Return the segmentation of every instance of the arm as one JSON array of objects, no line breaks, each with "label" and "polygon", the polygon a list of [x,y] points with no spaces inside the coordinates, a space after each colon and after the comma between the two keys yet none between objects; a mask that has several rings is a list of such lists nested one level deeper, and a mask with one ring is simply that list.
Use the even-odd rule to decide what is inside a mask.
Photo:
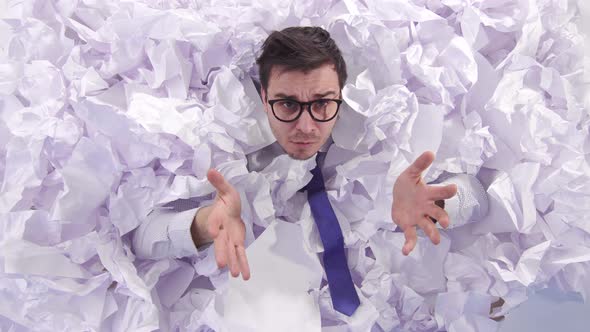
[{"label": "arm", "polygon": [[[201,225],[205,225],[207,214],[198,212],[207,212],[208,208],[212,201],[205,202],[201,203],[202,207],[195,207],[199,203],[189,200],[179,199],[160,207],[156,207],[147,217],[145,221],[135,230],[132,236],[132,244],[135,255],[140,258],[147,259],[161,259],[167,257],[172,257],[179,258],[197,255],[199,252],[196,247],[211,241],[203,241],[207,239],[197,233],[198,229],[193,221],[200,218]],[[198,238],[200,242],[193,240]]]},{"label": "arm", "polygon": [[159,259],[169,257],[179,258],[198,254],[197,247],[203,244],[213,242],[216,262],[219,268],[229,266],[232,276],[236,277],[241,274],[245,281],[250,278],[250,274],[244,245],[245,235],[245,228],[241,215],[241,205],[239,193],[224,178],[217,170],[210,169],[207,175],[209,182],[218,190],[214,200],[195,209],[196,202],[189,200],[176,200],[160,208],[156,208],[140,226],[136,229],[132,240],[133,250],[138,258]]},{"label": "arm", "polygon": [[[437,227],[445,228],[462,226],[470,221],[477,221],[487,214],[488,206],[487,194],[479,181],[473,176],[461,174],[450,177],[435,185],[423,183],[422,174],[433,162],[435,155],[431,152],[425,152],[419,157],[405,170],[398,176],[393,189],[392,220],[404,233],[406,241],[402,249],[403,255],[408,255],[415,247],[417,240],[416,228],[421,228],[434,244],[438,244],[440,240],[440,235]],[[437,220],[437,223],[432,223],[433,219]]]}]

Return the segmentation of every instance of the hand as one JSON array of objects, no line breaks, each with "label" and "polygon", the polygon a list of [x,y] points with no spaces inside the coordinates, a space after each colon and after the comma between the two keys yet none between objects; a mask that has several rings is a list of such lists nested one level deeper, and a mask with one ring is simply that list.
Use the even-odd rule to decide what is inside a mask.
[{"label": "hand", "polygon": [[221,173],[214,169],[210,169],[207,174],[208,181],[217,189],[217,194],[206,221],[206,231],[209,237],[213,240],[216,260],[219,268],[223,268],[229,264],[229,268],[232,276],[237,278],[241,273],[244,280],[250,279],[250,272],[245,250],[244,246],[245,234],[245,226],[241,216],[241,205],[240,196],[234,187],[226,181]]},{"label": "hand", "polygon": [[416,226],[419,226],[428,236],[434,244],[440,243],[440,235],[433,222],[430,218],[434,218],[443,228],[447,228],[450,223],[448,215],[443,209],[435,204],[436,201],[441,200],[448,199],[454,196],[457,191],[457,187],[453,184],[445,186],[430,186],[425,184],[422,179],[422,172],[426,170],[432,163],[434,159],[434,153],[427,151],[417,158],[412,165],[402,172],[394,184],[393,193],[392,216],[393,221],[404,231],[405,239],[405,243],[401,253],[408,255],[414,248],[417,241]]}]

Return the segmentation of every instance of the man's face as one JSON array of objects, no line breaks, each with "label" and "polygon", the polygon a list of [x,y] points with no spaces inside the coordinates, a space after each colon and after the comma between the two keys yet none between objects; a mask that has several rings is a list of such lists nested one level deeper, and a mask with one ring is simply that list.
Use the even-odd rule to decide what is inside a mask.
[{"label": "man's face", "polygon": [[327,122],[317,122],[310,116],[306,106],[301,116],[294,122],[283,122],[275,118],[268,100],[287,98],[302,102],[307,102],[323,98],[332,99],[340,98],[338,76],[332,64],[325,64],[315,69],[307,72],[299,71],[285,71],[281,66],[273,66],[270,74],[268,87],[267,91],[262,90],[262,98],[271,129],[278,142],[292,159],[303,160],[311,158],[329,138],[335,124],[337,117]]}]

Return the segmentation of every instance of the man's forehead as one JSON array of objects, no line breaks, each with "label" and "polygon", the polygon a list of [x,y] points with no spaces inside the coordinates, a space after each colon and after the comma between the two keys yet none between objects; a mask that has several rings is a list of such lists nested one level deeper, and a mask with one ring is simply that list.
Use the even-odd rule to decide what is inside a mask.
[{"label": "man's forehead", "polygon": [[330,63],[326,63],[317,67],[309,69],[295,69],[282,65],[273,65],[271,68],[269,78],[271,80],[275,79],[279,79],[285,75],[290,76],[297,76],[306,77],[321,74],[325,75],[332,74],[337,76],[337,72],[334,64]]},{"label": "man's forehead", "polygon": [[[325,97],[332,98],[338,95],[338,92],[332,89],[328,89],[324,90],[321,90],[313,91],[307,94],[313,98],[323,98]],[[279,98],[293,99],[297,100],[301,97],[298,93],[288,92],[284,92],[280,90],[278,90],[271,93],[272,97]]]},{"label": "man's forehead", "polygon": [[[269,92],[276,93],[285,93],[297,90],[304,89],[309,93],[311,89],[311,94],[325,94],[332,91],[339,91],[339,85],[338,76],[333,64],[328,63],[317,68],[306,70],[289,69],[283,66],[273,66],[270,74],[268,88]],[[306,85],[299,85],[299,83],[304,84]]]}]

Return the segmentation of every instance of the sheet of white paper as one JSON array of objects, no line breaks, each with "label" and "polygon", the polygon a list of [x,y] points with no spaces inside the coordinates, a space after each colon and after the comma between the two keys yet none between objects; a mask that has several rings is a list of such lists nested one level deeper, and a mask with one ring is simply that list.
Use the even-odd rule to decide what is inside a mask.
[{"label": "sheet of white paper", "polygon": [[277,220],[270,225],[261,236],[248,247],[246,252],[252,273],[250,280],[246,281],[240,278],[231,278],[223,295],[219,295],[219,300],[217,308],[228,326],[232,326],[236,330],[251,329],[258,332],[273,331],[321,331],[320,314],[317,299],[310,295],[309,291],[320,286],[322,274],[322,268],[317,256],[305,248],[301,229],[299,225]]}]

